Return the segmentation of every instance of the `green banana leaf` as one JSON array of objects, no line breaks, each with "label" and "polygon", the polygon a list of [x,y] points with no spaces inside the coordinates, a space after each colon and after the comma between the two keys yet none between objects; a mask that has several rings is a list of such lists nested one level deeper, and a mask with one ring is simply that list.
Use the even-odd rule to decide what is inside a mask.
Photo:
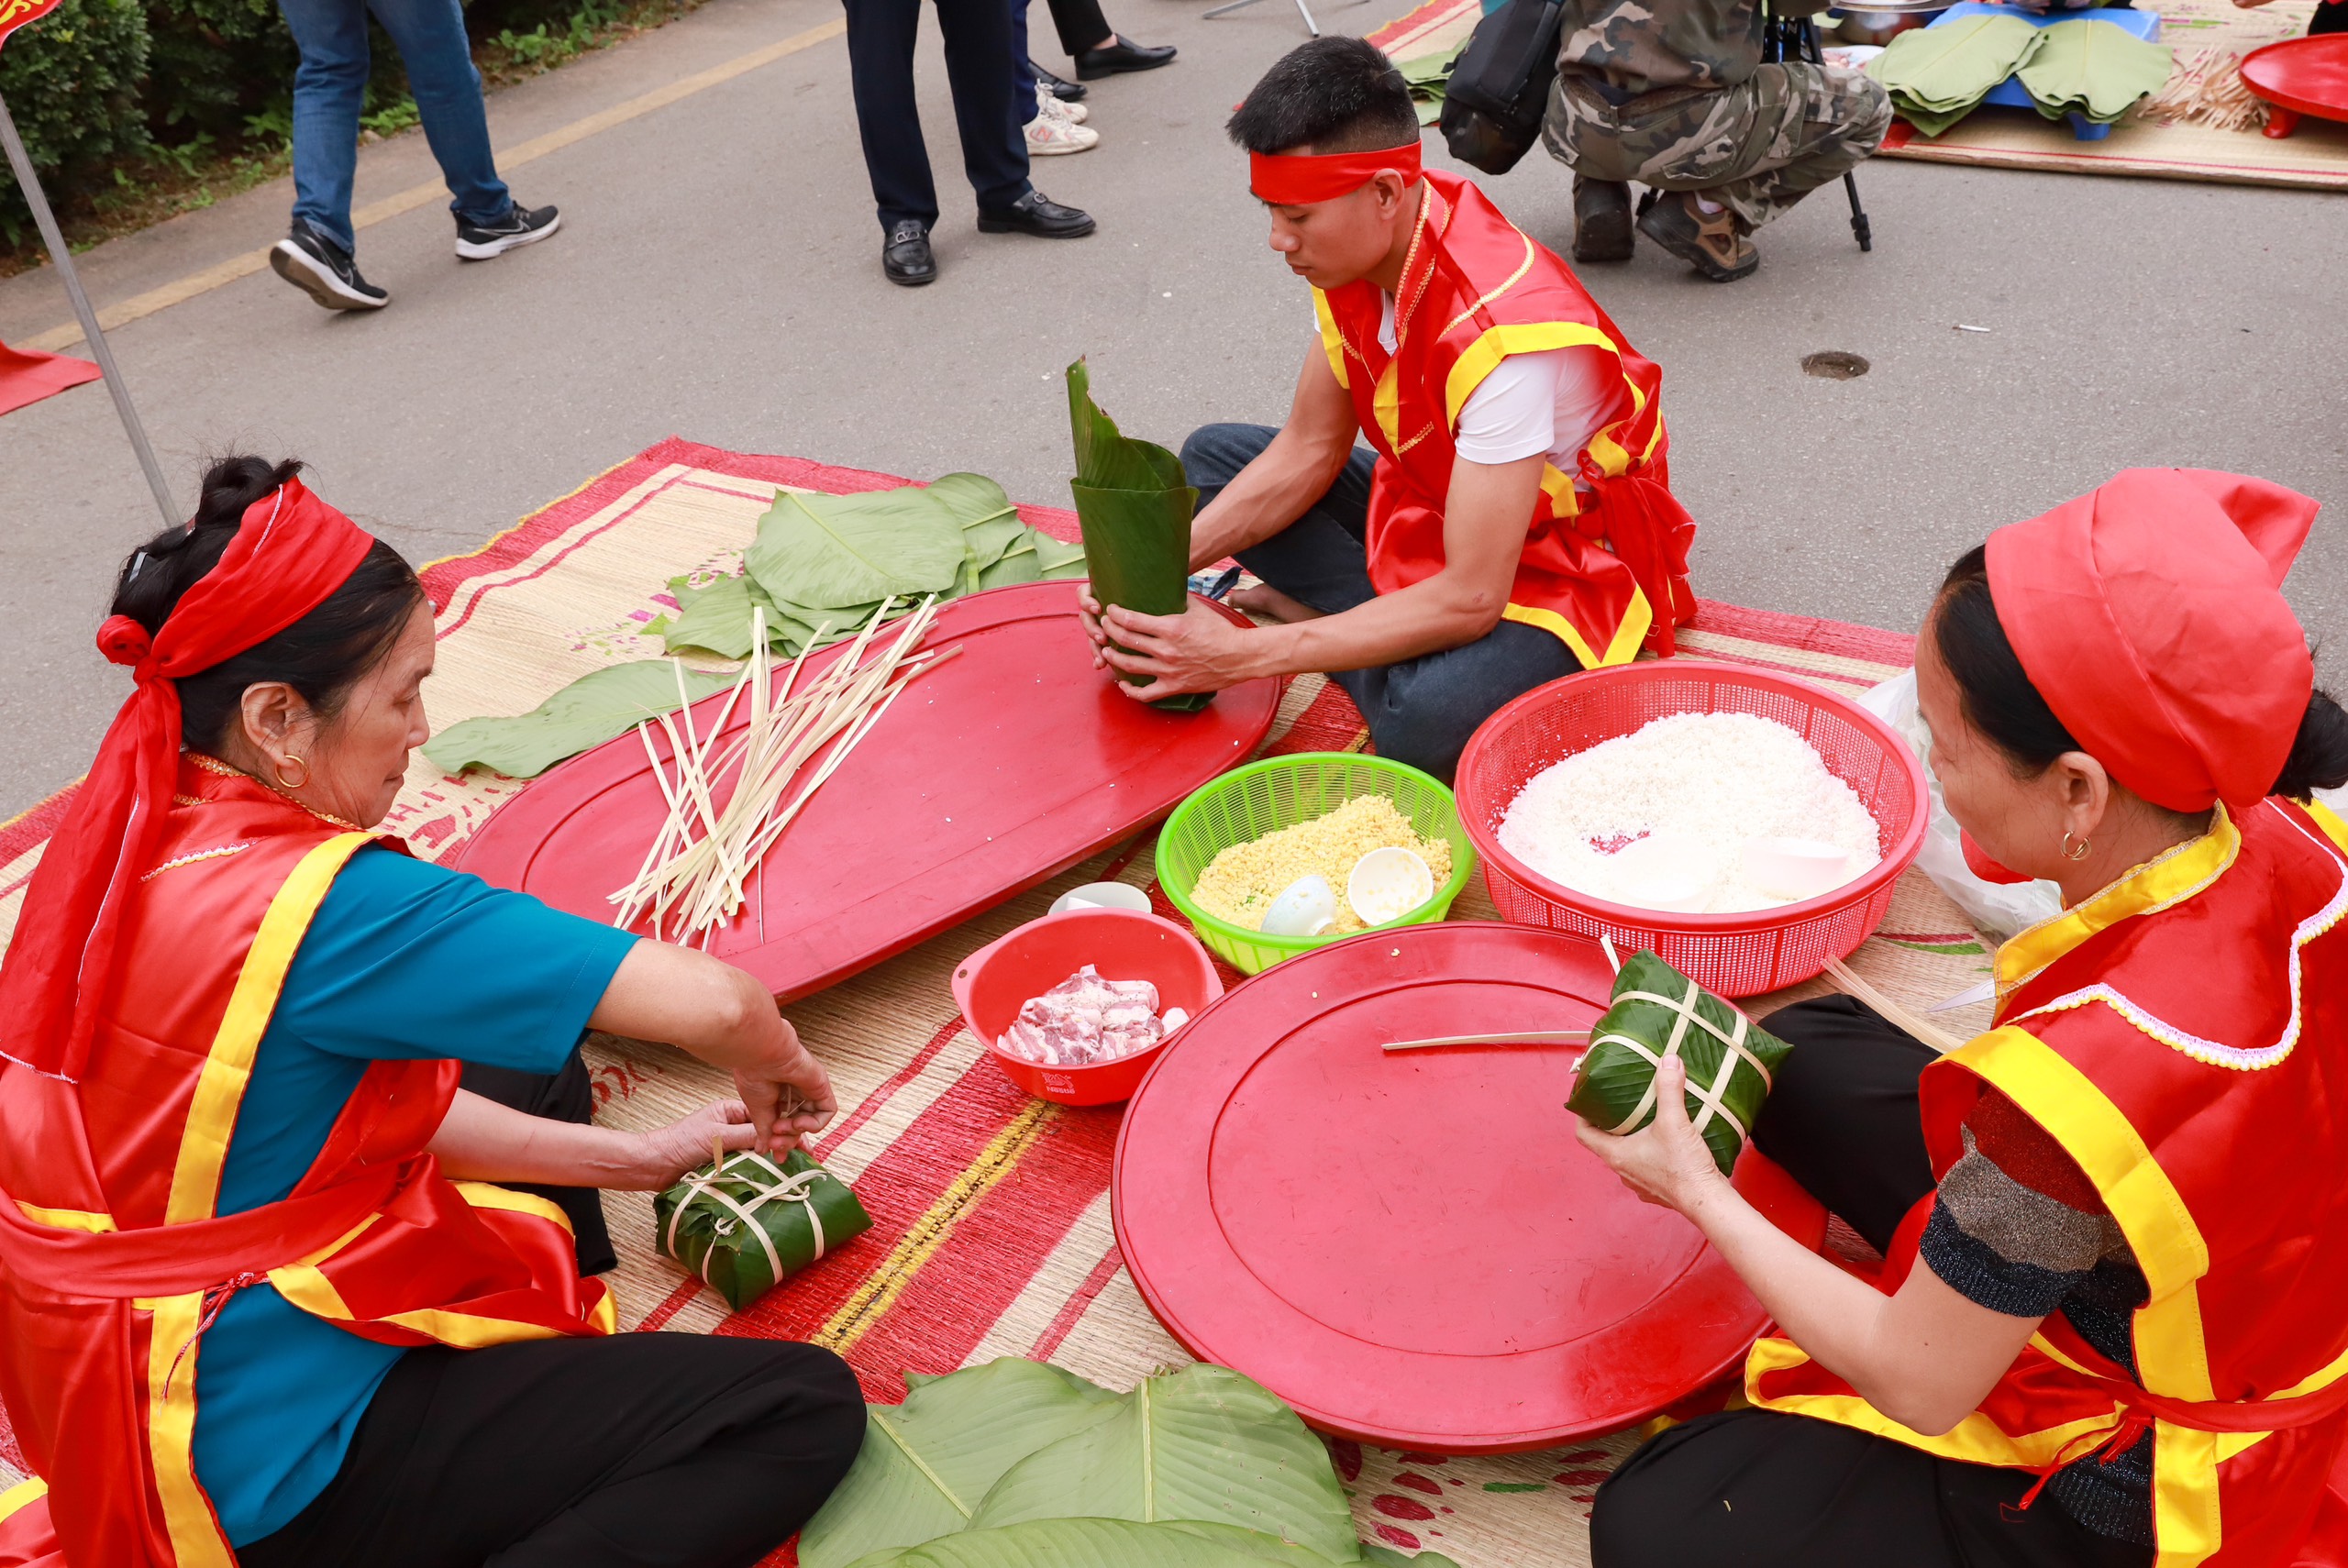
[{"label": "green banana leaf", "polygon": [[676,617],[667,620],[662,629],[666,647],[672,653],[687,648],[699,648],[734,660],[748,657],[753,637],[754,610],[764,608],[769,613],[770,637],[777,628],[778,613],[770,597],[748,576],[721,578],[698,589],[691,588],[686,578],[671,579],[669,588],[681,608]]},{"label": "green banana leaf", "polygon": [[[1685,1104],[1691,1121],[1704,1116],[1706,1106],[1696,1091],[1713,1087],[1730,1049],[1712,1030],[1734,1036],[1742,1025],[1744,1047],[1767,1069],[1768,1077],[1741,1057],[1718,1098],[1747,1130],[1756,1120],[1775,1074],[1793,1047],[1751,1024],[1730,1004],[1700,988],[1652,952],[1642,952],[1623,963],[1616,977],[1611,1008],[1591,1026],[1591,1046],[1582,1062],[1566,1106],[1597,1128],[1612,1132],[1647,1099],[1657,1070],[1654,1062],[1624,1041],[1635,1041],[1660,1057],[1676,1033],[1689,1078]],[[1736,1125],[1715,1112],[1700,1132],[1723,1176],[1731,1171],[1745,1140]],[[1635,1132],[1653,1121],[1653,1105],[1623,1132]]]},{"label": "green banana leaf", "polygon": [[1399,62],[1394,69],[1402,76],[1416,109],[1419,121],[1423,127],[1439,121],[1452,69],[1467,44],[1465,38],[1448,50]]},{"label": "green banana leaf", "polygon": [[2113,23],[2097,19],[2073,19],[2042,28],[2043,44],[2015,74],[2040,115],[2058,120],[2074,112],[2091,123],[2110,124],[2123,116],[2141,100],[2164,87],[2171,72],[2174,56],[2169,47],[2138,39]]},{"label": "green banana leaf", "polygon": [[[1093,596],[1104,604],[1156,615],[1180,614],[1187,605],[1191,520],[1198,492],[1188,484],[1178,456],[1159,446],[1125,436],[1091,398],[1087,364],[1082,359],[1068,368],[1067,380],[1077,474],[1070,485],[1082,531]],[[1212,692],[1165,699],[1153,705],[1171,711],[1197,712],[1212,701]],[[1129,684],[1146,685],[1149,677],[1124,676]]]},{"label": "green banana leaf", "polygon": [[771,597],[816,607],[861,605],[893,597],[921,598],[951,591],[966,554],[961,526],[953,513],[920,487],[909,487],[843,496],[818,496],[782,490],[759,525],[759,532],[744,557],[748,572]]},{"label": "green banana leaf", "polygon": [[1977,15],[1899,35],[1864,69],[1885,86],[1896,110],[1929,137],[1942,134],[1977,106],[1987,94],[2028,61],[2044,45],[2042,31],[2018,17]]},{"label": "green banana leaf", "polygon": [[1332,1561],[1298,1545],[1235,1527],[1192,1521],[1137,1522],[1110,1518],[1066,1518],[945,1536],[915,1548],[874,1553],[856,1561],[852,1568],[1332,1568]]},{"label": "green banana leaf", "polygon": [[1007,1356],[942,1378],[908,1375],[909,1396],[901,1406],[869,1406],[867,1440],[851,1471],[802,1532],[799,1548],[801,1568],[838,1568],[875,1551],[910,1547],[969,1528],[972,1514],[1002,1473],[1024,1456],[1114,1415],[1120,1397],[1080,1377],[1049,1365]]},{"label": "green banana leaf", "polygon": [[[623,734],[638,723],[681,707],[676,666],[665,658],[620,663],[596,670],[562,688],[528,713],[512,717],[476,717],[452,725],[433,737],[423,749],[428,759],[452,776],[479,765],[515,778],[532,778],[559,761]],[[735,678],[729,674],[706,674],[688,669],[684,673],[686,696],[692,701],[731,687]]]},{"label": "green banana leaf", "polygon": [[1002,487],[991,479],[972,473],[954,473],[939,477],[925,489],[925,496],[946,509],[964,533],[966,554],[981,567],[991,563],[1028,531]]},{"label": "green banana leaf", "polygon": [[1379,1544],[1366,1542],[1361,1546],[1362,1561],[1380,1568],[1404,1568],[1414,1563],[1420,1568],[1459,1568],[1455,1561],[1443,1554],[1426,1551],[1411,1555]]},{"label": "green banana leaf", "polygon": [[970,1521],[972,1529],[1075,1517],[1153,1520],[1184,1518],[1226,1523],[1294,1541],[1335,1562],[1353,1561],[1358,1553],[1349,1506],[1322,1442],[1278,1397],[1235,1371],[1202,1363],[1141,1382],[1110,1418],[1025,1456],[997,1481]]},{"label": "green banana leaf", "polygon": [[738,1312],[777,1285],[871,1227],[873,1222],[851,1189],[803,1151],[793,1148],[780,1165],[762,1154],[737,1151],[719,1165],[696,1171],[655,1198],[655,1239],[661,1251],[710,1285]]}]

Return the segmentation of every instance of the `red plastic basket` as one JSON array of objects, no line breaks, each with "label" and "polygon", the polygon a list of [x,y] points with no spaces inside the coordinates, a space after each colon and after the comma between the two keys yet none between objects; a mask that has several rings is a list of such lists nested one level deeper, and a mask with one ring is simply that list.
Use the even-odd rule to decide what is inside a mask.
[{"label": "red plastic basket", "polygon": [[[1505,921],[1609,937],[1623,953],[1648,948],[1711,991],[1726,997],[1752,996],[1806,980],[1858,946],[1886,916],[1897,878],[1915,858],[1923,842],[1930,801],[1922,764],[1889,726],[1847,701],[1800,679],[1746,668],[1680,657],[1585,672],[1538,688],[1501,709],[1470,738],[1457,770],[1456,790],[1462,823],[1479,851],[1491,900]],[[1680,712],[1746,713],[1785,723],[1814,746],[1829,770],[1850,785],[1879,823],[1881,860],[1869,873],[1820,898],[1760,911],[1713,914],[1668,913],[1617,904],[1571,889],[1539,875],[1501,845],[1497,832],[1502,816],[1531,777],[1568,756],[1636,730],[1656,718]]]}]

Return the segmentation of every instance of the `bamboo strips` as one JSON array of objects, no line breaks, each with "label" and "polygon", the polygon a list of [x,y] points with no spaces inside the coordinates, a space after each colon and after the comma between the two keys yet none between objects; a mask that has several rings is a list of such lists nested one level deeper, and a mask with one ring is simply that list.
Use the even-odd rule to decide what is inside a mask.
[{"label": "bamboo strips", "polygon": [[[959,651],[920,649],[937,610],[934,598],[904,618],[885,646],[875,642],[895,602],[885,602],[858,636],[802,687],[807,655],[792,659],[777,685],[761,609],[754,614],[752,652],[705,734],[696,729],[689,702],[637,728],[669,812],[634,878],[610,896],[622,929],[648,917],[654,938],[706,946],[747,905],[752,878],[762,858],[825,783],[873,729],[908,683]],[[734,738],[720,745],[738,707],[747,701],[745,723]],[[668,743],[666,759],[652,737],[655,723]]]}]

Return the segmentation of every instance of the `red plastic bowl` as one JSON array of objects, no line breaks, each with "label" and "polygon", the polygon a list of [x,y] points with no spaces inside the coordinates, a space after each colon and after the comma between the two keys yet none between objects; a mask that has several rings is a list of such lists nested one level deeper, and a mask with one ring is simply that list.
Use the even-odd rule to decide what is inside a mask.
[{"label": "red plastic bowl", "polygon": [[[1463,825],[1481,856],[1487,888],[1503,920],[1610,938],[1623,954],[1648,948],[1714,993],[1732,998],[1760,994],[1806,980],[1857,947],[1886,916],[1897,879],[1921,852],[1930,799],[1922,763],[1888,725],[1841,697],[1790,676],[1680,657],[1585,672],[1535,689],[1497,712],[1471,736],[1457,770],[1456,791]],[[1863,876],[1816,899],[1759,911],[1712,914],[1678,914],[1616,904],[1565,887],[1536,873],[1501,845],[1497,828],[1510,805],[1532,777],[1570,755],[1636,730],[1653,719],[1680,712],[1748,713],[1785,723],[1815,747],[1828,769],[1851,786],[1878,823],[1880,862]]]},{"label": "red plastic bowl", "polygon": [[1111,1105],[1129,1099],[1172,1036],[1145,1051],[1111,1062],[1083,1066],[1046,1066],[1004,1051],[998,1043],[1026,1001],[1051,988],[1090,963],[1106,978],[1153,982],[1159,991],[1161,1009],[1180,1007],[1194,1018],[1224,992],[1205,949],[1190,932],[1152,913],[1097,908],[1069,911],[1024,924],[969,955],[954,972],[953,994],[966,1022],[1013,1081],[1041,1099],[1074,1106]]}]

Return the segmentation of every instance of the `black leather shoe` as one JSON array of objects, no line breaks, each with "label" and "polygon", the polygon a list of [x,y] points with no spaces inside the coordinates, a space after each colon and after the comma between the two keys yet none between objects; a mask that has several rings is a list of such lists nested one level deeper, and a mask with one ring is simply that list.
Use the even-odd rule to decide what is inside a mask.
[{"label": "black leather shoe", "polygon": [[1039,83],[1060,101],[1069,103],[1080,102],[1088,95],[1089,88],[1075,83],[1069,82],[1034,61],[1031,58],[1028,62]]},{"label": "black leather shoe", "polygon": [[935,281],[938,273],[926,228],[916,220],[902,220],[890,230],[883,249],[884,273],[891,282],[906,286],[921,286]]},{"label": "black leather shoe", "polygon": [[1117,73],[1148,71],[1171,63],[1177,53],[1176,46],[1138,46],[1120,36],[1113,36],[1113,41],[1106,46],[1084,50],[1074,56],[1080,81],[1088,82]]},{"label": "black leather shoe", "polygon": [[1059,238],[1080,237],[1092,233],[1096,226],[1093,218],[1084,211],[1053,203],[1040,192],[1032,190],[1009,209],[990,212],[980,209],[977,225],[981,233],[1018,232],[1042,237]]},{"label": "black leather shoe", "polygon": [[1632,259],[1634,245],[1632,207],[1628,185],[1624,182],[1585,179],[1577,174],[1573,189],[1576,221],[1572,257],[1578,262],[1615,262]]}]

